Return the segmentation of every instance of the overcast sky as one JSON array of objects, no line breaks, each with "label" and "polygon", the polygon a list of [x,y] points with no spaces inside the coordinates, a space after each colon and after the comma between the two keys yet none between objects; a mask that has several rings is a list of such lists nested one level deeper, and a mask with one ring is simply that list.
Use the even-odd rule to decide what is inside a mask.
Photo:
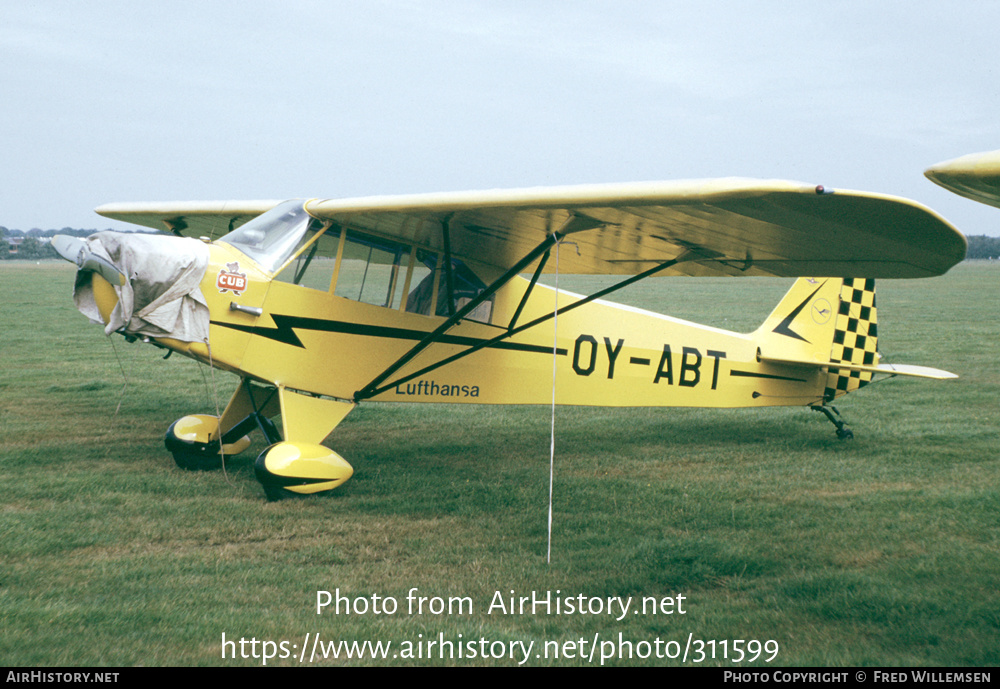
[{"label": "overcast sky", "polygon": [[930,206],[967,234],[1000,234],[1000,211],[950,194],[922,176],[928,165],[961,155],[1000,148],[1000,76],[996,67],[1000,1],[716,2],[373,0],[350,2],[265,1],[78,2],[0,0],[0,224],[10,228],[123,227],[93,214],[93,207],[108,202],[335,197],[545,185],[740,176],[784,179],[905,196]]}]

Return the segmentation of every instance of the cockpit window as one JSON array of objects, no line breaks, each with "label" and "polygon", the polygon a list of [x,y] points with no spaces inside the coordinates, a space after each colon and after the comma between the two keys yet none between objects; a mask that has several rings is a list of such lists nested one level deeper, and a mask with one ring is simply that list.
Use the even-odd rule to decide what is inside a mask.
[{"label": "cockpit window", "polygon": [[[223,237],[220,241],[232,246],[257,262],[262,269],[275,275],[275,280],[323,291],[333,290],[335,295],[366,303],[422,315],[451,316],[484,291],[485,285],[467,265],[455,258],[447,263],[439,253],[395,241],[366,235],[318,220],[309,215],[302,200],[285,201]],[[490,297],[466,315],[465,319],[491,323],[493,301]]]},{"label": "cockpit window", "polygon": [[374,305],[390,307],[398,306],[405,268],[401,271],[401,260],[405,250],[404,246],[394,242],[363,236],[352,232],[348,232],[343,252],[335,291],[336,295]]},{"label": "cockpit window", "polygon": [[[440,316],[449,316],[475,298],[485,289],[485,285],[464,263],[457,259],[452,259],[451,276],[451,287],[453,299],[449,307],[447,283],[448,278],[444,271],[439,269],[438,255],[427,251],[418,250],[415,277],[418,273],[422,279],[412,282],[415,286],[408,295],[406,308],[408,312],[430,315],[433,307],[434,314]],[[467,319],[487,323],[491,321],[493,300],[488,298],[467,315]],[[436,300],[434,296],[435,281],[437,289]]]},{"label": "cockpit window", "polygon": [[306,211],[302,200],[290,200],[282,203],[223,237],[220,241],[229,244],[254,260],[266,271],[273,273],[287,261],[299,244],[313,219]]},{"label": "cockpit window", "polygon": [[339,229],[329,229],[327,225],[313,222],[303,236],[298,248],[293,253],[293,259],[285,264],[275,276],[276,280],[304,286],[322,291],[330,291],[335,268],[340,236]]}]

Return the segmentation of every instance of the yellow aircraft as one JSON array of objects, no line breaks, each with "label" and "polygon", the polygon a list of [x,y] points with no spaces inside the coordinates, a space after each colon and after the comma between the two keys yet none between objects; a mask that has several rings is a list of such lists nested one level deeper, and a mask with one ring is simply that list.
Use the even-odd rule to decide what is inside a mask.
[{"label": "yellow aircraft", "polygon": [[972,154],[937,164],[925,171],[924,175],[941,186],[959,195],[1000,208],[1000,150],[991,152]]},{"label": "yellow aircraft", "polygon": [[[83,314],[115,331],[237,374],[242,380],[221,416],[187,415],[170,426],[165,442],[179,466],[195,469],[219,466],[222,456],[246,450],[250,430],[261,429],[269,444],[254,466],[269,499],[327,491],[348,480],[354,469],[322,442],[356,405],[367,400],[438,403],[723,407],[806,405],[825,413],[842,437],[852,436],[831,402],[882,374],[951,379],[953,374],[925,367],[892,365],[879,362],[874,279],[938,276],[965,257],[965,237],[935,213],[909,200],[789,182],[731,179],[484,191],[336,200],[115,204],[96,209],[101,215],[190,237],[107,232],[82,240],[59,236],[53,243],[64,257],[79,264],[74,297]],[[734,333],[604,301],[603,297],[646,277],[663,276],[824,276],[798,279],[760,328],[750,334]],[[612,274],[621,280],[587,297],[541,285],[540,276],[560,274]]]}]

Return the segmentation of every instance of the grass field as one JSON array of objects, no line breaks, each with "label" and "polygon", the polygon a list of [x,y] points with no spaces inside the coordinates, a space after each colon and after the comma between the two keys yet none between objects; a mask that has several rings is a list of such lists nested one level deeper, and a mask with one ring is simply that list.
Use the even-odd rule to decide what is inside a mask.
[{"label": "grass field", "polygon": [[[534,643],[528,665],[597,665],[602,652],[615,651],[607,665],[734,665],[765,665],[770,649],[750,664],[751,640],[777,642],[773,665],[997,665],[1000,659],[1000,265],[966,262],[941,279],[879,282],[880,347],[888,360],[939,367],[959,373],[958,381],[889,380],[851,395],[839,405],[856,436],[840,442],[825,418],[806,409],[730,410],[558,409],[552,562],[546,563],[550,417],[548,408],[368,404],[353,412],[326,442],[353,463],[355,477],[332,495],[268,504],[251,470],[262,440],[219,472],[189,473],[176,468],[161,442],[168,424],[187,413],[212,413],[229,398],[236,379],[147,347],[107,338],[71,305],[72,265],[7,262],[0,270],[0,665],[261,665],[261,658],[223,658],[223,634],[236,655],[293,654],[267,663],[289,666],[312,640],[393,642],[387,659],[324,660],[323,665],[516,665],[524,643]],[[761,322],[791,281],[669,278],[642,282],[618,300],[734,330],[750,330]],[[574,598],[635,597],[629,614],[503,614],[490,603],[513,592]],[[337,591],[355,601],[355,613],[316,613],[317,591]],[[685,614],[633,613],[641,598],[680,596]],[[357,613],[375,597],[399,604],[395,614]],[[461,610],[429,612],[435,598],[469,600]],[[413,587],[427,599],[423,614],[410,614],[406,598]],[[561,287],[584,292],[596,282],[563,277]],[[426,641],[452,641],[452,660]],[[477,654],[504,651],[504,659],[471,657],[470,640]],[[687,661],[638,655],[677,654],[687,648]]]}]

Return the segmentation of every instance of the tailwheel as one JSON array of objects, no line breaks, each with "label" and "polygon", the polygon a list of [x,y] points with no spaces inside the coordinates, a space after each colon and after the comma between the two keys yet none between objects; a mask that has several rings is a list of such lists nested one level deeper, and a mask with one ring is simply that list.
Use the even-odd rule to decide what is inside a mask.
[{"label": "tailwheel", "polygon": [[165,437],[165,445],[179,467],[188,470],[206,470],[217,469],[222,466],[222,455],[234,455],[245,451],[251,443],[250,438],[246,436],[241,437],[232,442],[224,443],[220,454],[219,425],[219,418],[209,415],[193,415],[183,417],[170,426]]},{"label": "tailwheel", "polygon": [[810,409],[824,413],[836,428],[836,434],[839,439],[844,440],[853,439],[853,432],[848,428],[846,423],[842,419],[839,412],[836,407],[825,405],[813,405]]},{"label": "tailwheel", "polygon": [[331,490],[346,482],[354,472],[350,464],[336,453],[323,445],[298,442],[280,442],[261,452],[255,464],[255,475],[264,488],[267,499],[271,501],[314,494]]}]

